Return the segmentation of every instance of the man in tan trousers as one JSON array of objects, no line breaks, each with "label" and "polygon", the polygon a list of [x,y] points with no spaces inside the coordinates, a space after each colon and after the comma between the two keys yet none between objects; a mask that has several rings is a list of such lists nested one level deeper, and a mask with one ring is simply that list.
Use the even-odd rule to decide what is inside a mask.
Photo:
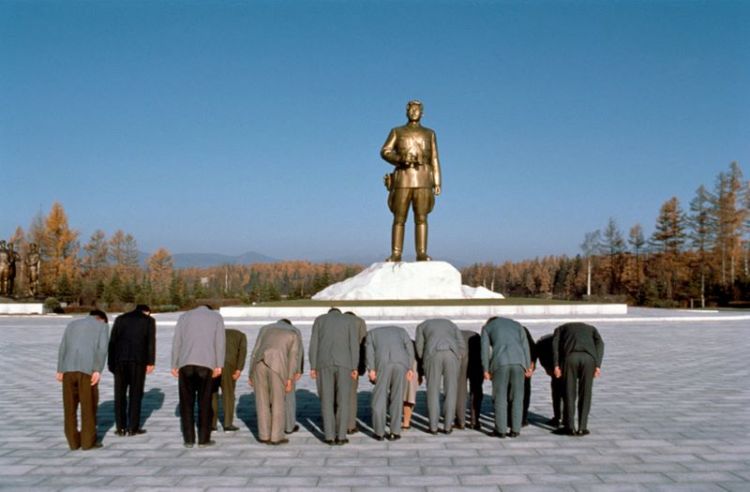
[{"label": "man in tan trousers", "polygon": [[259,441],[266,444],[277,445],[290,442],[284,437],[285,425],[285,395],[292,390],[293,381],[299,362],[299,354],[302,350],[299,337],[284,323],[275,323],[262,327],[257,337],[251,358],[249,384],[254,387]]}]

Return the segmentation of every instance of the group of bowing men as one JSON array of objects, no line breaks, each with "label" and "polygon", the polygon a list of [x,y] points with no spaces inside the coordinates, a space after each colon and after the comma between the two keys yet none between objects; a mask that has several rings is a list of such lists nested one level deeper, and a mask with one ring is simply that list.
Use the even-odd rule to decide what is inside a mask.
[{"label": "group of bowing men", "polygon": [[[310,377],[315,380],[320,400],[324,443],[336,446],[348,443],[347,435],[357,432],[357,390],[360,376],[366,373],[373,386],[371,401],[372,427],[376,440],[398,440],[403,429],[409,429],[418,386],[426,379],[429,432],[436,435],[442,416],[444,434],[466,427],[467,379],[470,393],[470,427],[479,430],[484,380],[491,380],[494,405],[493,437],[517,437],[528,420],[531,380],[537,358],[551,378],[553,417],[548,423],[558,434],[586,436],[593,378],[599,377],[604,344],[596,328],[584,323],[567,323],[535,342],[526,328],[510,318],[490,317],[479,333],[460,329],[448,319],[429,319],[417,325],[414,342],[402,326],[381,326],[368,331],[364,319],[334,308],[314,320],[309,347]],[[109,335],[106,314],[98,310],[68,324],[59,349],[57,379],[62,382],[66,436],[71,449],[102,447],[96,436],[97,388],[105,358],[114,378],[116,436],[145,434],[139,423],[145,375],[153,371],[155,358],[155,322],[146,306],[141,305],[117,318]],[[181,426],[185,447],[194,447],[197,438],[199,447],[212,446],[211,431],[217,429],[219,389],[223,400],[223,431],[239,431],[233,423],[235,386],[245,365],[247,338],[240,330],[225,329],[221,315],[204,305],[182,314],[175,328],[172,350],[172,374],[178,378]],[[285,435],[297,432],[295,386],[305,367],[301,332],[286,319],[261,327],[250,357],[248,384],[254,388],[259,441],[273,446],[289,442]],[[77,406],[81,406],[81,430],[77,430]],[[193,417],[196,400],[198,404],[198,421]],[[574,424],[577,399],[578,423]]]}]

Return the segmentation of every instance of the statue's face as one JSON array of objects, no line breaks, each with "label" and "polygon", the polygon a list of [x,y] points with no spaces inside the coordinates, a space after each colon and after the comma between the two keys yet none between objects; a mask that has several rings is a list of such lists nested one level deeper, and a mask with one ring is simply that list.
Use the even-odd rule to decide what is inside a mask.
[{"label": "statue's face", "polygon": [[412,104],[407,107],[407,116],[410,121],[420,121],[422,114],[422,107],[416,104]]}]

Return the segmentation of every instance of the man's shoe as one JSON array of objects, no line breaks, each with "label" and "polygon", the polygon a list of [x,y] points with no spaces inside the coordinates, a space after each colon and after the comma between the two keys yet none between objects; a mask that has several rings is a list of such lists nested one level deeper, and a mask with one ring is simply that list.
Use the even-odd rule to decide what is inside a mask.
[{"label": "man's shoe", "polygon": [[286,434],[291,434],[299,431],[300,428],[298,424],[295,424],[291,431],[285,431]]},{"label": "man's shoe", "polygon": [[343,439],[336,439],[335,444],[338,445],[344,445],[349,443],[349,440],[345,438]]},{"label": "man's shoe", "polygon": [[481,430],[481,424],[479,423],[477,423],[472,426],[472,428],[475,430]]},{"label": "man's shoe", "polygon": [[454,426],[454,428],[460,430],[464,430],[465,428],[465,424],[458,424]]},{"label": "man's shoe", "polygon": [[336,442],[338,441],[331,439],[327,439],[323,441],[325,442],[324,443],[328,445],[332,446],[338,443]]},{"label": "man's shoe", "polygon": [[347,434],[349,435],[354,434],[360,431],[355,427],[356,428],[351,429],[347,429]]},{"label": "man's shoe", "polygon": [[453,430],[452,431],[452,427],[451,429],[444,429],[442,432],[447,435],[451,434]]},{"label": "man's shoe", "polygon": [[437,435],[438,434],[438,430],[436,429],[430,429],[428,432],[433,435]]},{"label": "man's shoe", "polygon": [[545,423],[548,425],[554,427],[559,427],[560,425],[560,420],[555,418],[552,418]]},{"label": "man's shoe", "polygon": [[524,419],[522,422],[522,427],[526,427],[530,424],[529,423],[528,419]]},{"label": "man's shoe", "polygon": [[519,436],[519,433],[517,432],[512,431],[508,433],[508,437],[513,438],[515,438]]},{"label": "man's shoe", "polygon": [[577,433],[578,436],[585,436],[590,434],[590,431],[587,429],[582,429],[584,430],[579,430]]},{"label": "man's shoe", "polygon": [[560,427],[562,428],[558,428],[551,433],[558,435],[572,436],[576,435],[575,431],[571,430],[573,429],[564,428]]},{"label": "man's shoe", "polygon": [[268,444],[270,443],[270,439],[258,439],[258,442],[264,444]]},{"label": "man's shoe", "polygon": [[232,425],[227,426],[223,427],[224,432],[231,432],[238,431],[239,429],[239,427]]},{"label": "man's shoe", "polygon": [[103,444],[100,442],[95,442],[91,447],[87,448],[80,448],[84,450],[98,449],[103,447]]},{"label": "man's shoe", "polygon": [[285,438],[280,439],[282,440],[276,441],[272,441],[268,444],[275,446],[289,443],[289,440]]},{"label": "man's shoe", "polygon": [[188,442],[184,442],[183,445],[186,448],[192,448],[194,447],[194,443]]},{"label": "man's shoe", "polygon": [[493,430],[493,432],[491,434],[492,437],[503,438],[507,437],[506,436],[506,434],[502,432],[496,431],[498,430]]},{"label": "man's shoe", "polygon": [[148,431],[144,429],[134,429],[136,430],[132,430],[128,431],[128,435],[131,436],[141,435],[146,433]]},{"label": "man's shoe", "polygon": [[395,434],[391,433],[388,438],[389,438],[390,441],[395,441],[401,439],[401,435],[399,434]]},{"label": "man's shoe", "polygon": [[212,446],[216,444],[216,442],[212,440],[210,440],[208,441],[203,443],[199,443],[198,446],[200,448],[208,447]]},{"label": "man's shoe", "polygon": [[126,436],[128,432],[123,429],[118,429],[115,431],[115,435],[118,436]]},{"label": "man's shoe", "polygon": [[380,435],[376,435],[374,436],[377,441],[383,441],[385,439],[384,436]]}]

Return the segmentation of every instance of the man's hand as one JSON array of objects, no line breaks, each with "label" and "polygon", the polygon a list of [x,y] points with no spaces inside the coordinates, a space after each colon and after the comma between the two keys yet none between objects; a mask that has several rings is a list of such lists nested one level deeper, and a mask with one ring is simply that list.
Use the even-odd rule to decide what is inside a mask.
[{"label": "man's hand", "polygon": [[151,374],[154,371],[155,365],[147,365],[146,368],[146,372],[147,374]]},{"label": "man's hand", "polygon": [[371,383],[375,383],[377,379],[377,374],[375,370],[370,370],[368,374],[368,377]]},{"label": "man's hand", "polygon": [[91,378],[91,386],[95,386],[99,381],[100,379],[100,373],[97,371],[96,371],[92,373]]},{"label": "man's hand", "polygon": [[58,382],[62,382],[63,380],[63,373],[61,372],[57,372],[55,376],[55,377]]},{"label": "man's hand", "polygon": [[559,366],[555,366],[554,371],[554,377],[559,379],[560,378],[562,377],[562,372]]},{"label": "man's hand", "polygon": [[253,381],[251,377],[248,377],[248,385],[251,387],[255,386],[254,385]]},{"label": "man's hand", "polygon": [[441,193],[441,186],[437,185],[435,187],[434,185],[433,191],[435,196],[439,196]]},{"label": "man's hand", "polygon": [[220,367],[213,369],[212,377],[215,378],[220,377],[222,373],[222,368]]},{"label": "man's hand", "polygon": [[177,368],[172,368],[171,371],[172,376],[176,378],[179,376],[179,369]]},{"label": "man's hand", "polygon": [[484,375],[485,380],[491,380],[491,375],[487,370],[486,372],[485,370]]},{"label": "man's hand", "polygon": [[311,379],[315,380],[317,377],[317,371],[315,369],[311,369],[310,371],[310,375]]},{"label": "man's hand", "polygon": [[598,366],[595,370],[594,374],[594,378],[598,378],[601,374],[601,370]]},{"label": "man's hand", "polygon": [[235,370],[232,375],[232,379],[235,381],[237,381],[239,379],[241,372],[240,370]]},{"label": "man's hand", "polygon": [[353,369],[351,373],[351,376],[353,380],[357,380],[359,376],[358,370],[357,369]]},{"label": "man's hand", "polygon": [[291,392],[292,388],[292,380],[290,379],[288,379],[285,384],[285,392],[287,393]]},{"label": "man's hand", "polygon": [[408,381],[412,381],[414,378],[414,373],[411,369],[407,371],[406,376],[406,380]]},{"label": "man's hand", "polygon": [[295,373],[294,376],[294,381],[299,381],[300,377],[301,379],[302,374],[300,373]]},{"label": "man's hand", "polygon": [[533,371],[533,367],[529,367],[529,368],[525,370],[524,376],[527,378],[531,378]]}]

